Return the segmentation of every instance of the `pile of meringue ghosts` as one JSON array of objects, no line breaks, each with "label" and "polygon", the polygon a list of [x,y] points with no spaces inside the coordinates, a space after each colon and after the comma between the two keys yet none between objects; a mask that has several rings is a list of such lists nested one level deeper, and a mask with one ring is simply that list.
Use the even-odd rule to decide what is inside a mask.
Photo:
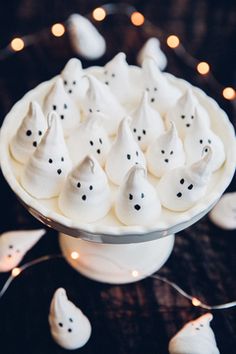
[{"label": "pile of meringue ghosts", "polygon": [[[35,101],[30,102],[28,112],[22,121],[10,143],[10,151],[15,160],[23,165],[20,180],[22,187],[35,199],[47,199],[57,197],[59,207],[63,215],[78,222],[91,223],[103,218],[112,210],[123,225],[151,225],[157,222],[163,207],[176,212],[187,211],[205,195],[212,173],[220,168],[225,160],[225,153],[222,141],[212,130],[210,117],[193,92],[190,85],[183,93],[171,81],[166,74],[161,72],[153,58],[147,57],[143,60],[141,68],[129,66],[124,53],[118,53],[114,58],[98,71],[84,70],[79,60],[74,58],[69,61],[59,76],[54,78],[41,106]],[[132,73],[136,70],[141,78],[138,85],[134,79]]]}]

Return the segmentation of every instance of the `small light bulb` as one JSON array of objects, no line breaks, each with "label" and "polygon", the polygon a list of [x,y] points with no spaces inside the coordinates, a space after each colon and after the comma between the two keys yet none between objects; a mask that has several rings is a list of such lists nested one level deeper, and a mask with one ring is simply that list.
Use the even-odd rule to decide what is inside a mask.
[{"label": "small light bulb", "polygon": [[236,94],[235,90],[231,87],[228,87],[224,88],[222,93],[224,98],[228,100],[232,100],[236,98]]},{"label": "small light bulb", "polygon": [[180,42],[179,38],[175,35],[170,35],[169,37],[168,35],[167,41],[167,45],[171,48],[177,48],[179,46]]},{"label": "small light bulb", "polygon": [[51,28],[51,31],[54,36],[59,37],[63,36],[65,32],[65,28],[63,24],[59,23],[54,24]]},{"label": "small light bulb", "polygon": [[93,18],[97,21],[102,21],[104,20],[106,16],[106,11],[101,7],[99,7],[95,9],[94,10],[92,14]]},{"label": "small light bulb", "polygon": [[137,277],[139,276],[139,272],[137,270],[133,270],[132,272],[132,276],[136,278]]},{"label": "small light bulb", "polygon": [[25,44],[22,38],[15,38],[11,41],[11,45],[10,43],[12,49],[15,51],[20,51],[24,48]]},{"label": "small light bulb", "polygon": [[200,64],[199,62],[197,66],[197,70],[201,75],[205,75],[209,73],[210,69],[210,67],[208,63],[206,62],[200,62]]},{"label": "small light bulb", "polygon": [[17,267],[16,267],[14,268],[13,268],[11,273],[13,277],[14,277],[18,276],[21,272],[21,269]]},{"label": "small light bulb", "polygon": [[132,24],[136,26],[140,26],[144,24],[145,19],[143,15],[139,12],[135,11],[137,12],[133,12],[130,19],[131,19]]},{"label": "small light bulb", "polygon": [[75,251],[74,251],[72,252],[71,253],[71,258],[75,260],[79,258],[79,253]]},{"label": "small light bulb", "polygon": [[192,305],[197,307],[197,306],[201,305],[201,301],[194,297],[192,299]]}]

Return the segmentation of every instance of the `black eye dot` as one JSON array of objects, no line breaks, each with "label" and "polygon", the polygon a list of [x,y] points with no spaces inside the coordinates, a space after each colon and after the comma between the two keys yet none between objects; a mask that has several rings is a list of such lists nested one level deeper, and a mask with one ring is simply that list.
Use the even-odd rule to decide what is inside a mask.
[{"label": "black eye dot", "polygon": [[53,105],[53,110],[56,110],[57,108],[57,106],[55,105]]},{"label": "black eye dot", "polygon": [[141,193],[141,197],[143,200],[144,196],[144,193]]},{"label": "black eye dot", "polygon": [[181,118],[184,119],[185,117],[185,115],[181,115]]},{"label": "black eye dot", "polygon": [[72,329],[70,328],[69,327],[68,332],[72,332]]},{"label": "black eye dot", "polygon": [[61,161],[63,162],[64,161],[64,157],[61,157]]},{"label": "black eye dot", "polygon": [[127,154],[127,159],[130,160],[131,159],[131,155],[129,154]]},{"label": "black eye dot", "polygon": [[48,161],[50,164],[53,163],[53,160],[50,158]]},{"label": "black eye dot", "polygon": [[89,190],[93,190],[93,186],[91,184],[89,187]]},{"label": "black eye dot", "polygon": [[133,195],[131,194],[129,194],[129,200],[132,200],[133,199]]},{"label": "black eye dot", "polygon": [[67,85],[67,80],[64,80],[64,85]]},{"label": "black eye dot", "polygon": [[133,130],[133,131],[135,134],[137,130],[136,129],[135,127]]},{"label": "black eye dot", "polygon": [[89,112],[92,113],[92,109],[90,107]]},{"label": "black eye dot", "polygon": [[157,88],[155,86],[154,91],[157,91]]},{"label": "black eye dot", "polygon": [[177,196],[179,199],[182,195],[182,194],[181,192],[177,193],[176,197]]},{"label": "black eye dot", "polygon": [[139,156],[139,154],[137,150],[136,152],[136,156]]},{"label": "black eye dot", "polygon": [[91,141],[89,142],[92,147],[94,145],[93,141]]},{"label": "black eye dot", "polygon": [[67,109],[68,107],[66,103],[64,105],[64,109]]},{"label": "black eye dot", "polygon": [[211,140],[209,139],[208,138],[208,143],[211,144]]},{"label": "black eye dot", "polygon": [[113,74],[110,76],[115,77],[116,76],[115,73],[111,73]]},{"label": "black eye dot", "polygon": [[193,184],[190,184],[188,187],[189,190],[192,190],[193,186]]},{"label": "black eye dot", "polygon": [[78,189],[79,188],[81,187],[81,183],[79,181],[77,184]]},{"label": "black eye dot", "polygon": [[100,137],[99,140],[100,144],[102,144],[102,139]]},{"label": "black eye dot", "polygon": [[9,248],[12,249],[13,247],[13,245],[9,245]]},{"label": "black eye dot", "polygon": [[173,150],[171,150],[170,153],[170,155],[173,155]]},{"label": "black eye dot", "polygon": [[32,132],[31,130],[27,130],[26,133],[27,136],[31,136]]},{"label": "black eye dot", "polygon": [[191,119],[194,119],[194,117],[195,116],[191,115]]},{"label": "black eye dot", "polygon": [[74,84],[72,85],[76,85],[76,81],[75,80],[72,82]]},{"label": "black eye dot", "polygon": [[151,90],[149,88],[145,88],[147,89],[145,90],[149,92]]},{"label": "black eye dot", "polygon": [[180,181],[180,184],[184,184],[184,180],[183,177]]},{"label": "black eye dot", "polygon": [[57,324],[61,327],[63,327],[63,323],[62,324],[61,322]]},{"label": "black eye dot", "polygon": [[82,198],[83,201],[85,201],[87,197],[85,196],[87,195],[83,195]]},{"label": "black eye dot", "polygon": [[161,150],[161,153],[164,154],[166,152],[163,150]]},{"label": "black eye dot", "polygon": [[98,154],[102,153],[101,152],[100,148],[99,150],[98,148],[96,152],[98,153],[96,154]]},{"label": "black eye dot", "polygon": [[39,130],[38,133],[39,137],[40,136],[42,135],[42,131]]},{"label": "black eye dot", "polygon": [[73,322],[73,319],[71,318],[68,319],[70,320],[68,321]]},{"label": "black eye dot", "polygon": [[200,144],[203,144],[203,140],[201,138],[199,141]]},{"label": "black eye dot", "polygon": [[37,147],[37,142],[35,140],[33,143],[34,148],[35,147]]},{"label": "black eye dot", "polygon": [[144,136],[145,134],[146,136],[146,130],[142,130]]}]

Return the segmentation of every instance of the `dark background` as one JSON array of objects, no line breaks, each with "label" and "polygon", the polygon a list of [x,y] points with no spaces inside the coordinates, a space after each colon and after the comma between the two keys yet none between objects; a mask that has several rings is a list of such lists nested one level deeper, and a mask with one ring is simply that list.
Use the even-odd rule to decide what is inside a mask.
[{"label": "dark background", "polygon": [[[74,353],[107,353],[122,354],[131,353],[166,354],[169,339],[178,331],[183,324],[205,312],[199,308],[195,308],[188,301],[167,285],[150,278],[130,285],[114,286],[101,284],[89,280],[78,274],[61,258],[34,267],[26,271],[15,280],[0,302],[0,354],[52,354],[67,353],[54,343],[50,336],[47,318],[49,306],[53,293],[57,287],[62,286],[67,290],[69,298],[82,309],[91,321],[93,330],[91,338],[87,345]],[[200,60],[205,60],[210,63],[214,74],[223,85],[235,87],[236,77],[235,65],[236,61],[236,1],[176,0],[161,1],[129,1],[148,19],[159,28],[164,51],[168,58],[168,71],[189,81],[205,90],[225,109],[234,125],[236,116],[234,105],[222,98],[217,87],[199,75],[171,50],[165,46],[164,40],[168,34],[173,33],[178,35],[189,52]],[[47,28],[56,22],[65,21],[71,13],[76,12],[85,15],[104,2],[92,1],[60,0],[54,1],[12,0],[2,2],[0,17],[0,48],[4,48],[13,37],[37,32],[34,43],[24,50],[0,61],[0,117],[1,121],[14,103],[31,88],[59,73],[69,58],[74,56],[67,34],[60,38],[53,37]],[[214,304],[231,301],[236,298],[235,270],[236,266],[235,249],[236,251],[235,231],[224,231],[214,226],[206,216],[201,221],[177,235],[174,250],[168,261],[158,273],[176,282],[188,292],[198,297],[204,302]],[[126,51],[129,63],[134,63],[138,50],[148,37],[155,34],[155,30],[136,28],[131,25],[129,19],[123,15],[115,15],[96,25],[104,35],[107,41],[107,52],[99,61],[87,62],[81,58],[84,67],[96,64],[103,64],[119,51]],[[17,229],[42,227],[19,203],[2,176],[0,176],[1,210],[1,232]],[[236,308],[215,312],[212,324],[221,354],[236,354]],[[42,255],[60,252],[55,231],[49,229],[47,233],[26,256],[23,263]],[[0,287],[4,282],[9,274],[0,274]],[[229,187],[229,191],[235,191],[235,179]]]}]

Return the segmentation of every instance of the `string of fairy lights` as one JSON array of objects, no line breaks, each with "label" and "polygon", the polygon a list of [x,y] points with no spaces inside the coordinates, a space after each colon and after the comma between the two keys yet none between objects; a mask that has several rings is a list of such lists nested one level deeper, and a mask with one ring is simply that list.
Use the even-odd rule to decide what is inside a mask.
[{"label": "string of fairy lights", "polygon": [[[181,295],[185,298],[189,300],[194,307],[199,307],[208,310],[221,310],[231,308],[236,306],[236,301],[234,301],[217,305],[210,305],[203,302],[196,297],[189,294],[185,291],[179,286],[175,283],[169,280],[165,277],[161,276],[157,274],[144,274],[136,269],[127,269],[116,262],[110,259],[108,261],[114,263],[114,265],[119,267],[121,270],[126,271],[130,273],[134,279],[141,275],[144,277],[149,277],[153,279],[158,280],[167,284],[174,289]],[[9,277],[6,281],[2,288],[0,292],[0,298],[5,294],[9,287],[12,282],[23,272],[28,269],[46,261],[64,258],[62,254],[53,254],[51,255],[46,255],[33,260],[22,265],[23,266],[13,268]],[[70,257],[74,260],[78,260],[81,256],[78,251],[71,251]],[[99,257],[104,260],[104,255]],[[86,256],[90,256],[87,253]]]},{"label": "string of fairy lights", "polygon": [[[135,9],[132,5],[123,3],[116,4],[108,3],[96,8],[90,13],[86,17],[96,22],[100,22],[105,21],[108,16],[118,14],[122,14],[128,16],[132,25],[137,27],[141,27],[150,34],[150,28],[153,36],[154,33],[159,37],[161,36],[169,48],[173,49],[176,55],[181,58],[184,62],[205,79],[214,88],[223,96],[223,98],[232,102],[235,107],[236,103],[236,91],[233,87],[220,84],[213,74],[210,63],[204,61],[200,61],[189,53],[184,46],[180,38],[175,34],[171,34],[165,35],[161,29],[154,25],[147,19],[145,18],[143,14]],[[26,36],[13,38],[7,47],[1,50],[0,51],[0,60],[4,59],[15,52],[23,51],[28,46],[34,43],[37,39],[37,35],[31,34]],[[56,23],[51,26],[49,30],[54,37],[62,37],[67,30],[66,22],[64,23]]]}]

